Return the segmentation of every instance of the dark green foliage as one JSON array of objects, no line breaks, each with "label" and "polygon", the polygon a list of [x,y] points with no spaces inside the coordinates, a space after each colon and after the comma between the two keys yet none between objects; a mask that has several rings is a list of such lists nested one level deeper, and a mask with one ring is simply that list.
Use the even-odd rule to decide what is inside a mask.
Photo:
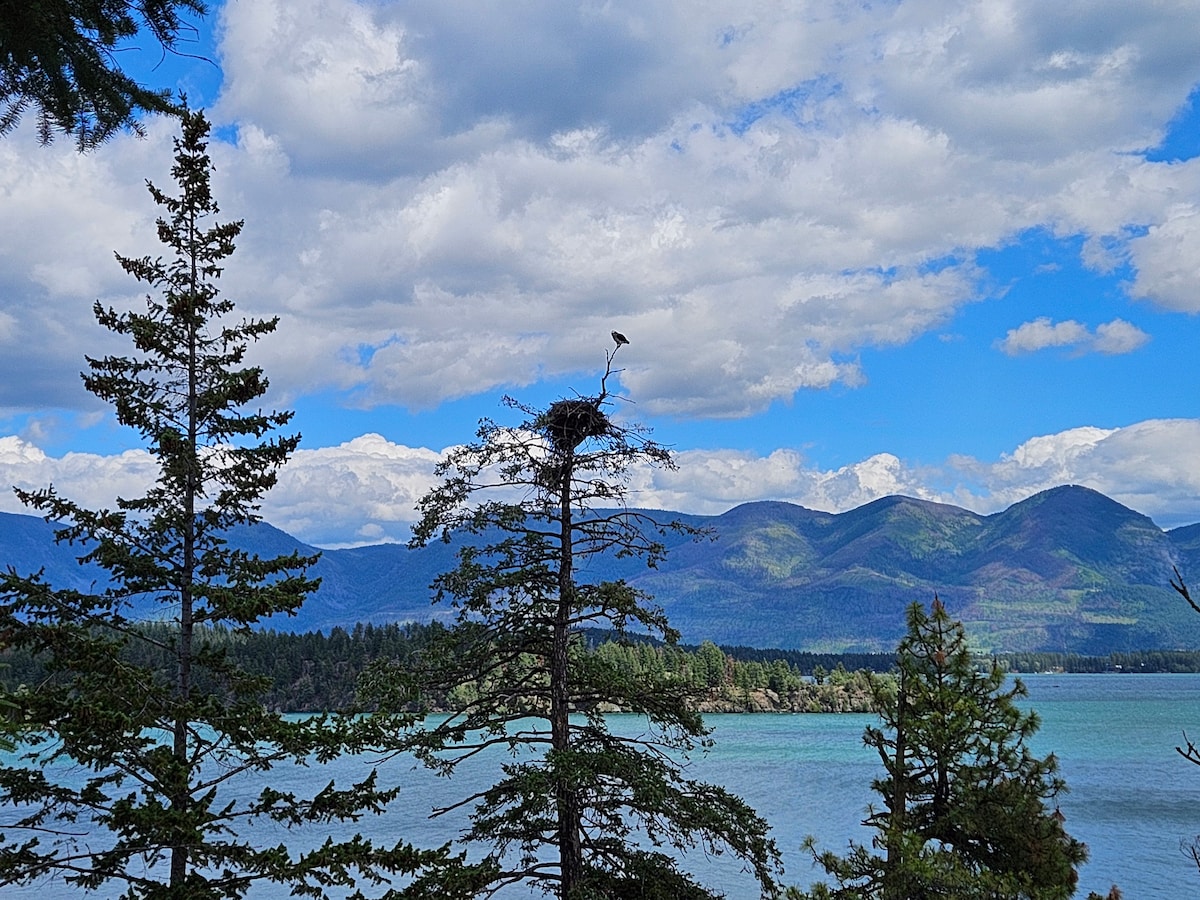
[{"label": "dark green foliage", "polygon": [[672,682],[688,686],[693,694],[688,706],[707,712],[779,711],[798,712],[864,712],[876,710],[872,674],[865,669],[850,673],[838,662],[832,677],[819,684],[804,677],[799,670],[780,658],[742,661],[707,641],[691,652],[686,648],[671,645],[653,646],[643,643],[607,641],[596,647],[595,652],[610,666],[631,678],[665,677]]},{"label": "dark green foliage", "polygon": [[56,132],[73,135],[80,150],[91,149],[122,129],[142,133],[137,115],[142,112],[179,114],[180,109],[168,91],[145,88],[119,67],[121,49],[140,33],[167,53],[175,53],[181,34],[189,26],[183,17],[189,13],[201,18],[206,12],[204,0],[0,0],[0,135],[12,129],[30,107],[36,109],[40,141],[49,143]]},{"label": "dark green foliage", "polygon": [[[686,872],[677,854],[695,849],[735,854],[769,894],[779,859],[764,822],[736,796],[686,777],[682,759],[707,738],[700,717],[689,704],[695,689],[658,666],[652,648],[636,675],[617,654],[587,652],[580,628],[609,628],[620,638],[627,628],[674,643],[677,637],[660,610],[624,580],[587,580],[589,564],[604,552],[642,560],[653,567],[663,554],[662,533],[670,528],[624,505],[631,465],[672,465],[668,452],[636,430],[618,426],[606,417],[605,374],[598,397],[559,402],[540,412],[507,400],[527,418],[515,428],[482,421],[476,441],[450,453],[439,473],[446,480],[423,499],[415,543],[454,538],[461,542],[457,566],[434,582],[438,600],[451,600],[458,611],[456,629],[421,654],[419,671],[380,667],[370,672],[365,691],[384,702],[406,703],[414,692],[454,697],[457,712],[417,736],[414,748],[424,762],[450,774],[460,762],[490,750],[504,759],[495,785],[454,805],[474,807],[466,839],[486,846],[494,887],[517,882],[563,898],[713,896]],[[612,734],[603,712],[614,707],[636,713],[646,720],[636,737]]]},{"label": "dark green foliage", "polygon": [[990,900],[1064,900],[1075,893],[1076,867],[1086,859],[1086,848],[1063,831],[1061,816],[1046,805],[1065,789],[1053,755],[1040,760],[1029,751],[1028,741],[1039,725],[1035,714],[1021,711],[1014,701],[1025,693],[1019,680],[1008,687],[998,666],[978,673],[968,650],[962,625],[952,620],[936,597],[930,614],[915,603],[908,611],[908,633],[898,648],[898,680],[892,693],[879,695],[883,728],[868,727],[863,742],[877,750],[886,774],[872,785],[882,800],[882,808],[872,809],[865,823],[878,831],[873,846],[884,851],[882,856],[854,843],[845,857],[823,852],[816,859],[837,882],[837,887],[817,886],[810,896],[891,900],[980,898]]},{"label": "dark green foliage", "polygon": [[[96,306],[97,318],[110,330],[131,336],[136,355],[90,360],[86,387],[115,406],[120,422],[139,431],[159,466],[157,480],[144,497],[117,500],[116,509],[87,510],[47,489],[18,495],[60,525],[59,536],[110,574],[109,586],[97,593],[52,587],[38,573],[25,578],[10,568],[0,582],[0,644],[39,660],[45,674],[13,695],[22,741],[20,762],[0,766],[0,799],[12,807],[0,838],[0,885],[60,878],[77,891],[178,900],[241,897],[256,880],[287,884],[296,895],[322,897],[326,888],[412,871],[437,858],[404,845],[377,847],[361,837],[296,854],[243,837],[260,821],[312,827],[381,812],[396,794],[370,776],[344,790],[330,784],[308,798],[267,788],[251,801],[230,800],[225,787],[246,773],[261,774],[284,760],[307,766],[386,740],[403,721],[329,716],[290,721],[263,707],[265,680],[238,667],[219,635],[242,632],[269,614],[294,610],[317,585],[304,574],[313,559],[294,555],[264,559],[230,548],[222,536],[232,526],[254,520],[257,502],[296,445],[299,437],[265,437],[291,414],[245,410],[268,386],[261,370],[242,365],[248,343],[274,330],[275,321],[227,322],[233,303],[219,297],[216,281],[241,224],[211,224],[218,210],[209,193],[208,124],[201,114],[186,112],[172,172],[180,192],[177,198],[149,188],[164,213],[157,230],[169,258],[118,259],[125,270],[153,289],[145,313],[122,313]],[[164,625],[148,626],[128,617],[132,603],[151,598]]]},{"label": "dark green foliage", "polygon": [[1050,672],[1081,673],[1200,673],[1200,650],[1142,650],[1126,652],[1116,652],[1103,656],[1083,656],[1078,654],[1045,652],[998,654],[995,660],[1009,672],[1022,673]]},{"label": "dark green foliage", "polygon": [[[8,696],[11,690],[8,686],[0,687],[0,752],[13,752],[16,748],[20,730],[16,717],[17,706]],[[0,677],[8,674],[4,666],[0,663]]]},{"label": "dark green foliage", "polygon": [[[263,677],[263,688],[258,696],[263,706],[284,713],[348,711],[353,708],[358,677],[372,661],[388,659],[407,663],[413,652],[435,638],[441,626],[408,624],[384,626],[360,625],[350,632],[337,628],[327,635],[319,633],[294,634],[259,630],[232,630],[222,627],[197,629],[197,637],[212,649],[218,649],[231,663],[250,674]],[[137,625],[147,639],[125,644],[121,650],[123,660],[136,667],[162,667],[167,647],[176,639],[178,628],[160,621]],[[45,657],[12,648],[0,651],[0,685],[9,691],[39,682],[46,677]]]},{"label": "dark green foliage", "polygon": [[723,652],[739,662],[757,662],[766,664],[782,661],[801,674],[811,676],[822,670],[827,676],[828,671],[839,666],[851,671],[864,670],[880,673],[891,671],[895,664],[895,653],[817,653],[776,648],[755,648],[742,646],[720,645]]}]

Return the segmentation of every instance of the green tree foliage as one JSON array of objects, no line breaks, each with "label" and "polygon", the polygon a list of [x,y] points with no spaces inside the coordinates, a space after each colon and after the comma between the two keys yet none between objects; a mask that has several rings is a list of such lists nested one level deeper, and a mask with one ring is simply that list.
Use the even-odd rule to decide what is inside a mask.
[{"label": "green tree foliage", "polygon": [[[299,634],[260,629],[248,630],[206,626],[197,629],[198,639],[225,654],[227,659],[245,671],[264,678],[260,700],[267,708],[286,713],[349,711],[353,709],[358,678],[371,662],[385,658],[406,663],[414,653],[435,637],[441,626],[408,623],[380,626],[359,624],[349,632],[337,626],[327,634],[316,632]],[[11,692],[43,680],[47,676],[46,659],[26,650],[0,649],[0,687]],[[163,621],[139,624],[147,639],[122,646],[122,660],[136,666],[153,666],[161,663],[159,647],[176,639],[177,627]]]},{"label": "green tree foliage", "polygon": [[[0,798],[10,808],[0,832],[0,886],[60,876],[75,890],[134,898],[206,899],[243,896],[255,880],[285,883],[297,894],[322,897],[326,888],[413,870],[432,858],[403,844],[379,848],[360,836],[297,854],[244,837],[260,821],[290,827],[350,820],[384,809],[396,792],[378,787],[375,772],[343,790],[331,783],[305,797],[267,787],[256,798],[240,799],[230,783],[285,761],[301,765],[327,760],[392,733],[399,722],[341,717],[288,720],[265,709],[260,698],[264,680],[242,671],[211,636],[214,628],[243,630],[267,615],[294,610],[317,585],[303,573],[314,560],[294,555],[265,560],[228,547],[222,535],[229,527],[256,519],[257,502],[297,444],[299,436],[267,437],[292,414],[245,410],[268,386],[261,370],[242,363],[249,343],[275,330],[275,320],[228,322],[234,304],[219,296],[216,281],[242,223],[213,224],[218,209],[209,192],[208,125],[202,114],[185,112],[172,173],[181,193],[175,198],[149,187],[164,213],[157,230],[170,258],[118,258],[122,268],[162,296],[148,298],[144,314],[95,307],[101,324],[132,339],[136,354],[88,360],[87,389],[115,406],[119,421],[141,433],[158,465],[157,479],[144,497],[117,500],[115,509],[87,510],[49,489],[18,493],[23,501],[62,525],[58,537],[82,547],[81,562],[96,562],[111,574],[111,585],[94,594],[53,588],[38,574],[24,578],[10,568],[0,582],[0,642],[40,658],[46,677],[13,694],[23,744],[19,761],[0,766]],[[153,627],[127,618],[132,599],[152,596],[169,628]]]},{"label": "green tree foliage", "polygon": [[[20,729],[16,719],[17,704],[9,696],[10,691],[5,689],[0,694],[0,752],[13,752],[17,746],[17,739],[20,733]],[[4,667],[0,666],[0,676],[6,673]]]},{"label": "green tree foliage", "polygon": [[1200,651],[1190,650],[1142,650],[1113,652],[1105,656],[1093,656],[1056,652],[1021,652],[1000,654],[995,657],[996,661],[1009,672],[1019,673],[1024,672],[1113,673],[1200,673]]},{"label": "green tree foliage", "polygon": [[137,117],[142,112],[179,114],[180,109],[167,90],[148,89],[120,68],[120,53],[140,33],[157,42],[163,53],[175,52],[181,35],[188,26],[185,15],[203,16],[206,12],[204,0],[0,0],[0,135],[12,129],[31,106],[36,109],[39,137],[43,144],[51,142],[56,131],[73,136],[80,151],[95,147],[122,129],[142,133]]},{"label": "green tree foliage", "polygon": [[[517,882],[566,899],[610,897],[693,898],[713,896],[682,868],[675,851],[729,852],[742,860],[769,894],[779,861],[765,823],[745,803],[721,788],[687,779],[681,759],[707,736],[700,717],[688,704],[690,685],[669,677],[650,652],[636,674],[621,654],[586,652],[580,628],[597,627],[645,632],[676,642],[664,614],[625,581],[586,581],[589,561],[605,551],[644,558],[651,566],[663,555],[662,526],[626,505],[626,487],[633,465],[671,466],[669,453],[637,429],[618,426],[606,414],[612,354],[598,396],[557,401],[544,411],[505,400],[526,417],[515,428],[483,420],[475,441],[451,452],[439,470],[445,481],[422,499],[414,543],[440,538],[459,543],[457,567],[435,580],[436,597],[455,603],[457,626],[440,646],[425,651],[415,685],[425,693],[471,684],[460,710],[417,736],[414,749],[425,762],[449,774],[463,761],[491,750],[502,763],[497,783],[455,805],[474,807],[466,839],[487,845],[483,866],[494,887]],[[615,707],[643,715],[646,724],[633,736],[611,732],[603,712]],[[403,671],[376,672],[366,685],[379,697],[398,684],[402,703],[413,686]]]},{"label": "green tree foliage", "polygon": [[1025,693],[1019,680],[1006,687],[1002,670],[976,671],[961,624],[952,620],[936,597],[930,614],[917,603],[908,609],[908,633],[898,647],[898,678],[894,693],[879,696],[883,728],[868,727],[863,742],[877,750],[886,774],[872,785],[883,801],[881,808],[871,810],[865,823],[878,832],[873,844],[883,855],[853,843],[847,856],[821,853],[816,859],[837,881],[838,887],[817,886],[810,897],[896,900],[923,898],[976,898],[992,900],[1062,900],[1075,894],[1076,867],[1086,859],[1086,848],[1063,831],[1061,814],[1047,806],[1064,788],[1054,756],[1038,759],[1027,746],[1039,723],[1034,712],[1023,712],[1014,702]]}]

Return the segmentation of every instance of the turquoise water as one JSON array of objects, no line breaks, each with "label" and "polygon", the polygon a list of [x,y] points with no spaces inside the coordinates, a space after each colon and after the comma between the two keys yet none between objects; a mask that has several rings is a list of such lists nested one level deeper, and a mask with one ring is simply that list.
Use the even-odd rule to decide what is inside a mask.
[{"label": "turquoise water", "polygon": [[1044,723],[1034,742],[1040,752],[1055,752],[1070,790],[1061,805],[1069,832],[1089,845],[1091,858],[1081,871],[1081,886],[1103,893],[1116,882],[1128,899],[1200,897],[1200,874],[1179,845],[1200,835],[1200,768],[1185,761],[1174,749],[1183,743],[1183,731],[1200,739],[1200,676],[1191,675],[1028,676],[1029,701]]},{"label": "turquoise water", "polygon": [[[1029,690],[1028,704],[1038,712],[1043,725],[1033,741],[1038,754],[1055,753],[1070,790],[1060,801],[1068,832],[1088,845],[1091,859],[1080,869],[1080,898],[1092,889],[1104,895],[1112,884],[1118,884],[1128,900],[1173,900],[1200,895],[1200,873],[1179,846],[1200,834],[1200,770],[1175,753],[1185,730],[1200,739],[1200,675],[1036,675],[1023,678]],[[698,763],[697,771],[741,793],[771,821],[786,860],[789,882],[807,884],[821,875],[796,848],[806,834],[817,835],[820,847],[841,850],[850,838],[867,843],[873,833],[859,824],[867,804],[877,799],[868,786],[880,770],[877,756],[861,742],[862,729],[874,716],[798,715],[774,717],[710,716],[717,745],[710,757]],[[729,885],[730,897],[746,896]]]},{"label": "turquoise water", "polygon": [[[1200,739],[1200,675],[1040,675],[1026,677],[1030,704],[1043,720],[1034,744],[1039,753],[1055,752],[1070,790],[1060,803],[1069,833],[1089,844],[1091,859],[1081,870],[1079,898],[1118,883],[1127,900],[1173,900],[1200,895],[1200,874],[1179,846],[1200,834],[1200,770],[1174,752],[1185,730]],[[787,883],[806,885],[821,876],[798,846],[807,834],[816,835],[820,847],[841,850],[850,839],[869,842],[872,832],[860,826],[867,804],[875,800],[869,784],[880,772],[877,756],[861,744],[862,728],[876,720],[872,715],[720,715],[708,717],[717,746],[692,760],[689,776],[724,785],[747,800],[769,821],[785,858]],[[381,764],[382,779],[406,786],[393,811],[346,829],[345,837],[358,831],[380,841],[406,840],[432,847],[454,837],[464,818],[428,819],[430,806],[453,801],[488,783],[495,771],[488,760],[476,760],[452,779],[437,778],[403,758]],[[342,784],[359,779],[376,760],[357,758],[319,768],[274,770],[269,777],[274,788],[311,792],[335,777]],[[699,858],[688,863],[709,884],[724,890],[732,900],[758,896],[753,883],[728,860]],[[324,839],[326,833],[299,836],[264,826],[254,834],[264,845],[282,840],[313,845]],[[70,897],[71,893],[60,884],[4,893],[6,897]],[[611,725],[622,732],[640,727],[636,717],[614,716]],[[287,893],[267,886],[250,894],[254,900],[276,900]],[[247,794],[256,794],[262,782],[242,785]]]}]

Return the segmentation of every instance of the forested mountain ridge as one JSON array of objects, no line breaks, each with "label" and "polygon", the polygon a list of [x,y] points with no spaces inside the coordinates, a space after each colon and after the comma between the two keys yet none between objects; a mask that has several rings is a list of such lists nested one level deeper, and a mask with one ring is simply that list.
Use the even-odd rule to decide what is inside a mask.
[{"label": "forested mountain ridge", "polygon": [[[1174,565],[1193,583],[1200,583],[1200,523],[1164,532],[1148,518],[1088,488],[1064,486],[1041,493],[987,517],[953,506],[891,496],[844,513],[830,514],[780,502],[747,503],[719,516],[677,516],[686,523],[712,529],[712,541],[668,537],[669,555],[656,571],[629,560],[604,559],[582,577],[624,577],[654,595],[687,640],[829,652],[892,650],[903,632],[905,605],[938,593],[954,616],[963,620],[973,644],[980,650],[1043,650],[1101,655],[1129,649],[1200,648],[1200,620],[1168,586]],[[279,630],[323,629],[360,622],[424,621],[448,617],[448,607],[430,604],[429,582],[453,564],[453,546],[437,543],[418,551],[394,544],[325,551],[315,571],[323,584],[294,617],[271,622]],[[52,545],[52,527],[34,517],[0,514],[0,563],[23,573],[45,567],[47,580],[59,586],[88,586],[100,573],[75,564],[78,548]],[[314,549],[265,523],[230,535],[234,543],[265,556]]]}]

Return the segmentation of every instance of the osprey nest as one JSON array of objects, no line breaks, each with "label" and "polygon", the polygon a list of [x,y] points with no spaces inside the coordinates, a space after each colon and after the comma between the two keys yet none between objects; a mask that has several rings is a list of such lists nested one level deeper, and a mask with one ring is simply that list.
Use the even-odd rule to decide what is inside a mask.
[{"label": "osprey nest", "polygon": [[600,398],[562,399],[553,403],[540,418],[542,429],[557,452],[567,452],[576,448],[586,439],[606,435],[612,427],[608,418],[600,408]]}]

